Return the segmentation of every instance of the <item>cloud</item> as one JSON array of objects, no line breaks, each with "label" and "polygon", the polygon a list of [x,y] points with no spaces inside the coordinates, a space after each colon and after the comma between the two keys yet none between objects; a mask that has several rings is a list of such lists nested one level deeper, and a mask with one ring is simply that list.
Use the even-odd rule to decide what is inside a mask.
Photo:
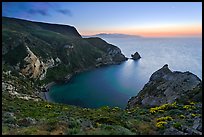
[{"label": "cloud", "polygon": [[40,9],[29,9],[28,12],[30,14],[39,14],[43,16],[49,16],[50,14],[49,15],[48,11]]},{"label": "cloud", "polygon": [[71,11],[71,10],[68,9],[63,7],[62,3],[43,2],[7,2],[3,2],[2,5],[2,15],[7,16],[22,17],[35,18],[34,16],[52,17],[53,16],[62,15],[72,17],[73,15]]},{"label": "cloud", "polygon": [[64,15],[67,15],[72,16],[72,12],[70,10],[66,9],[57,9],[56,11]]}]

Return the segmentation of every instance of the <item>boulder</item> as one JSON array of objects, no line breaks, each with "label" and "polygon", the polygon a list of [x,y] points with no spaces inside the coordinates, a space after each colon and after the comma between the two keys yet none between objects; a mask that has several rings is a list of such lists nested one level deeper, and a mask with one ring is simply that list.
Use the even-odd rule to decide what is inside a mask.
[{"label": "boulder", "polygon": [[131,56],[133,60],[137,60],[141,58],[141,57],[138,52],[135,52],[134,55],[132,53]]}]

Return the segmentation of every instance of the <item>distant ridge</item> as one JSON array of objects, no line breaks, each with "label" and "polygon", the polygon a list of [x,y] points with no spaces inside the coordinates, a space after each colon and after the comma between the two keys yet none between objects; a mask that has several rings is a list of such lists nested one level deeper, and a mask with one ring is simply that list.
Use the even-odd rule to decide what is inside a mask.
[{"label": "distant ridge", "polygon": [[98,33],[100,34],[90,35],[85,35],[82,37],[93,37],[108,38],[142,38],[142,36],[136,35],[121,34],[119,33]]}]

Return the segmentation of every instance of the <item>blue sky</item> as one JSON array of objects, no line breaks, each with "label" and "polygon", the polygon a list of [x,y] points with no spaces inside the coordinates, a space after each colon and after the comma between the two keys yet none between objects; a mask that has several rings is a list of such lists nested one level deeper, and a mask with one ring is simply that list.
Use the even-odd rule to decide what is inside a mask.
[{"label": "blue sky", "polygon": [[65,24],[75,26],[79,32],[83,35],[89,35],[99,33],[121,33],[138,35],[147,36],[197,36],[201,35],[202,31],[202,3],[200,2],[135,2],[2,2],[2,15],[5,16],[18,18],[36,21],[46,22],[60,24]]}]

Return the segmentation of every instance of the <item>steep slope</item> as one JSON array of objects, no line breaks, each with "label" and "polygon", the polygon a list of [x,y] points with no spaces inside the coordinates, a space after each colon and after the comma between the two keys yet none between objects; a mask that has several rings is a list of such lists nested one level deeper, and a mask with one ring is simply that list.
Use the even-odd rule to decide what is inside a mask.
[{"label": "steep slope", "polygon": [[[92,40],[84,39],[81,36],[74,27],[66,25],[51,24],[36,22],[22,20],[18,19],[3,17],[2,20],[2,39],[3,37],[2,46],[2,52],[3,64],[9,65],[16,70],[22,74],[30,78],[33,78],[42,83],[46,83],[50,82],[54,80],[63,79],[67,75],[74,72],[96,67],[103,65],[119,63],[127,59],[122,54],[119,48],[107,43],[99,38],[93,38]],[[103,44],[99,46],[93,42]],[[103,49],[99,48],[104,45]],[[102,62],[100,61],[102,58]]]},{"label": "steep slope", "polygon": [[[149,107],[142,105],[133,104],[131,108],[123,110],[117,107],[109,108],[111,107],[105,106],[97,109],[83,108],[69,105],[47,102],[36,96],[35,90],[37,90],[35,84],[22,75],[17,76],[13,76],[13,72],[7,71],[7,69],[4,65],[2,80],[2,134],[15,135],[64,135],[131,135],[202,135],[202,102],[194,97],[202,92],[200,88],[192,90],[192,92],[184,97],[188,97],[185,103],[179,100],[172,103],[169,103],[153,107]],[[151,80],[155,80],[160,78],[166,74],[165,78],[172,73],[165,65],[161,70],[159,70],[152,75]]]},{"label": "steep slope", "polygon": [[137,105],[148,106],[157,106],[162,105],[168,103],[172,103],[176,101],[181,101],[179,102],[185,103],[189,101],[192,101],[201,102],[202,98],[202,83],[200,79],[195,75],[189,72],[179,72],[177,71],[173,72],[169,69],[167,64],[163,66],[163,67],[152,74],[149,81],[139,93],[137,96],[131,98],[128,103],[128,108],[131,108]]},{"label": "steep slope", "polygon": [[120,49],[113,45],[107,43],[103,40],[99,38],[93,38],[83,39],[74,27],[61,25],[41,23],[8,18],[2,18],[2,40],[2,130],[2,134],[17,135],[15,134],[26,135],[34,134],[36,135],[63,134],[67,135],[78,134],[98,134],[111,135],[115,134],[122,135],[150,135],[154,134],[159,135],[202,135],[202,81],[196,76],[189,72],[173,72],[165,65],[151,76],[149,81],[140,92],[137,96],[130,99],[127,109],[123,110],[117,107],[111,108],[106,106],[96,109],[82,108],[69,105],[53,103],[42,100],[39,96],[40,91],[39,86],[48,82],[61,79],[74,72],[96,67],[103,65],[116,64],[126,60]]},{"label": "steep slope", "polygon": [[155,117],[156,116],[155,125],[159,130],[159,134],[168,135],[202,135],[202,81],[195,75],[189,72],[181,72],[175,71],[173,72],[169,69],[167,64],[163,66],[163,67],[152,74],[149,81],[138,94],[137,96],[133,97],[129,100],[127,105],[127,109],[134,109],[138,107],[147,108],[149,109],[149,113]]},{"label": "steep slope", "polygon": [[5,28],[9,28],[13,30],[18,30],[26,32],[30,30],[43,30],[52,31],[60,34],[65,35],[69,37],[74,37],[81,38],[81,36],[76,29],[72,26],[56,24],[50,24],[46,23],[38,22],[29,21],[15,18],[2,17],[3,22],[2,27]]},{"label": "steep slope", "polygon": [[[102,55],[102,58],[98,58],[98,60],[102,60],[100,61],[105,63],[102,64],[111,64],[111,62],[120,63],[122,61],[124,61],[128,59],[122,54],[120,49],[117,47],[111,44],[109,44],[105,41],[100,38],[95,37],[93,38],[86,38],[86,40],[90,43],[95,47],[96,47],[106,53],[103,57]],[[109,61],[107,60],[110,59]]]}]

